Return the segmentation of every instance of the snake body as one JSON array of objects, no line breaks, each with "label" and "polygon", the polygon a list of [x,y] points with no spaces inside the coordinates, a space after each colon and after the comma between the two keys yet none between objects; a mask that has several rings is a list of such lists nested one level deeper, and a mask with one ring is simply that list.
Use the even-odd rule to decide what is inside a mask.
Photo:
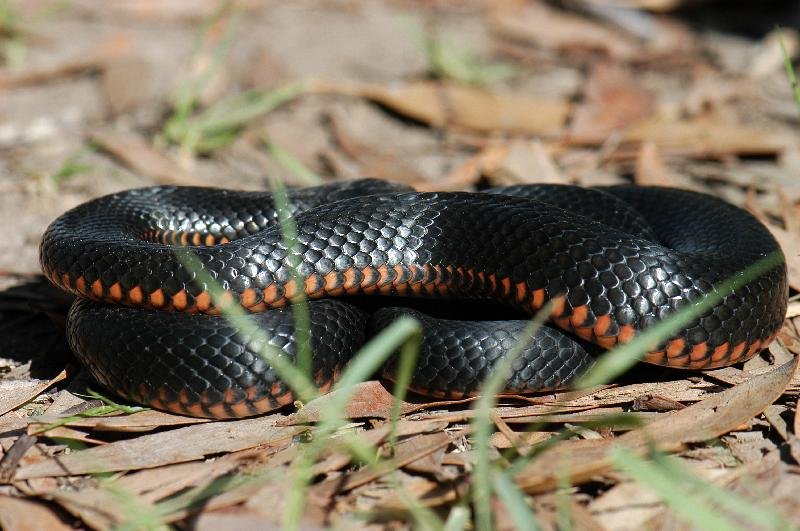
[{"label": "snake body", "polygon": [[[42,238],[40,254],[43,271],[54,284],[79,297],[68,315],[68,340],[73,351],[99,382],[125,397],[158,408],[201,417],[242,417],[261,413],[291,402],[295,394],[258,352],[264,345],[220,316],[220,305],[235,304],[253,313],[253,320],[267,332],[267,341],[292,360],[297,351],[291,302],[301,291],[309,300],[312,377],[322,389],[329,387],[353,353],[372,335],[408,309],[384,308],[373,314],[340,299],[381,295],[396,306],[412,298],[486,300],[530,315],[548,304],[552,327],[542,327],[517,360],[504,392],[520,393],[561,388],[593,364],[593,356],[573,336],[607,349],[633,339],[638,333],[718,289],[722,282],[746,273],[766,257],[779,258],[645,354],[644,361],[672,367],[698,369],[725,366],[751,357],[772,340],[783,322],[787,301],[787,271],[778,244],[762,224],[743,210],[706,195],[675,189],[624,186],[596,189],[549,185],[508,187],[484,193],[420,193],[395,184],[370,179],[290,191],[289,203],[298,236],[291,250],[283,240],[272,194],[191,187],[152,187],[127,191],[86,202],[54,220]],[[482,380],[517,341],[526,321],[475,321],[435,318],[416,313],[426,333],[411,388],[438,397],[459,397],[476,392]],[[180,257],[189,247],[201,269],[222,286],[223,296],[212,300],[209,287]],[[292,260],[300,279],[292,276]]]}]

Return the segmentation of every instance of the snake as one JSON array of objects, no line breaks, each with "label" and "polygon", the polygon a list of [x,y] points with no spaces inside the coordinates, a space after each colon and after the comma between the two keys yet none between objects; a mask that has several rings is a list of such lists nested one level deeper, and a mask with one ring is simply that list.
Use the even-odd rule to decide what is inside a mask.
[{"label": "snake", "polygon": [[[376,179],[363,179],[288,190],[285,202],[267,191],[239,191],[208,187],[156,186],[129,190],[90,200],[62,214],[45,230],[39,249],[43,272],[54,285],[77,297],[68,313],[66,335],[71,350],[99,384],[131,401],[182,415],[211,418],[237,418],[262,414],[295,402],[298,395],[262,353],[267,347],[292,364],[306,346],[312,354],[307,373],[321,393],[328,392],[361,347],[400,316],[409,315],[418,321],[423,336],[409,389],[432,398],[457,399],[476,395],[482,383],[506,356],[514,355],[502,394],[525,394],[566,388],[595,364],[598,353],[629,342],[685,308],[710,301],[677,330],[648,346],[643,362],[682,369],[712,369],[748,360],[775,339],[786,314],[788,293],[787,266],[778,244],[767,228],[752,214],[711,195],[673,188],[626,185],[589,188],[567,185],[517,185],[472,192],[417,192],[404,185]],[[223,314],[228,307],[240,307],[255,328],[237,326]],[[530,317],[545,309],[548,323],[526,338]],[[306,299],[306,329],[296,329],[299,299]],[[389,360],[380,371],[383,378],[396,379],[397,362]],[[291,220],[296,236],[287,240],[281,215]],[[753,273],[753,268],[771,256],[772,262]],[[725,283],[738,278],[739,283],[725,290]]]}]

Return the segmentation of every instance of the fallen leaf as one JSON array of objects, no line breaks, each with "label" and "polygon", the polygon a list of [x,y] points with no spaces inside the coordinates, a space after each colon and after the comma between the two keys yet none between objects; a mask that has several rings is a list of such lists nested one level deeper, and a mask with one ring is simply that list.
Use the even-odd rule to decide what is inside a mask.
[{"label": "fallen leaf", "polygon": [[529,43],[541,48],[554,49],[558,51],[599,51],[620,59],[632,58],[641,52],[641,44],[636,39],[589,19],[550,7],[543,2],[527,3],[498,3],[489,11],[489,21],[493,31],[505,37],[518,41]]},{"label": "fallen leaf", "polygon": [[543,145],[539,140],[528,141],[516,140],[508,145],[505,155],[502,159],[492,161],[492,166],[483,169],[492,184],[500,186],[506,185],[543,183],[554,184],[569,184],[568,178],[560,171]]},{"label": "fallen leaf", "polygon": [[61,490],[56,490],[48,494],[49,498],[93,529],[100,530],[112,529],[131,518],[131,508],[135,507],[135,511],[143,511],[139,514],[153,515],[156,520],[157,509],[150,504],[138,498],[134,498],[127,493],[123,493],[110,489],[84,489],[75,491]]},{"label": "fallen leaf", "polygon": [[348,131],[344,120],[335,113],[331,113],[330,120],[332,132],[337,144],[347,155],[358,163],[360,170],[360,174],[391,181],[410,183],[428,180],[424,175],[389,151],[384,151],[360,141]]},{"label": "fallen leaf", "polygon": [[110,61],[103,70],[101,78],[101,87],[112,116],[117,116],[133,110],[148,100],[151,77],[150,64],[141,59],[134,57],[125,57],[116,60]]},{"label": "fallen leaf", "polygon": [[[388,392],[381,382],[375,381],[368,381],[355,384],[352,397],[341,413],[343,417],[352,419],[372,417],[386,419],[391,418],[394,396]],[[342,391],[331,392],[316,398],[305,405],[297,412],[276,421],[276,426],[290,426],[302,423],[318,422],[328,414],[327,412],[330,405]],[[400,413],[406,413],[415,409],[415,405],[402,402],[400,409]]]},{"label": "fallen leaf", "polygon": [[16,470],[19,464],[25,455],[35,444],[37,440],[35,437],[31,437],[27,435],[22,435],[16,439],[9,449],[6,451],[0,460],[0,483],[9,483],[13,478]]},{"label": "fallen leaf", "polygon": [[150,178],[157,184],[197,185],[201,183],[188,173],[174,160],[154,147],[142,137],[134,133],[107,130],[91,134],[91,140],[102,149],[117,158],[134,172]]},{"label": "fallen leaf", "polygon": [[454,190],[462,190],[476,183],[484,173],[491,173],[506,157],[510,148],[508,144],[490,144],[453,169],[444,179],[433,181],[428,180],[412,183],[413,188],[424,191],[429,190],[449,191]]},{"label": "fallen leaf", "polygon": [[256,458],[261,459],[265,458],[268,454],[263,448],[257,448],[226,454],[213,460],[179,463],[153,468],[140,470],[126,475],[118,479],[116,484],[125,491],[138,495],[143,499],[153,503],[178,493],[183,490],[212,480],[234,470],[247,460]]},{"label": "fallen leaf", "polygon": [[664,152],[677,153],[689,156],[702,157],[720,157],[728,155],[752,155],[773,156],[781,153],[788,141],[786,135],[778,132],[758,128],[740,123],[734,123],[719,117],[702,117],[684,121],[653,118],[634,124],[624,131],[623,141],[636,143],[653,142]]},{"label": "fallen leaf", "polygon": [[102,69],[112,61],[116,60],[128,53],[131,47],[131,36],[120,32],[92,46],[90,50],[84,52],[53,66],[40,68],[9,72],[0,72],[0,90],[44,83],[78,75],[85,73]]},{"label": "fallen leaf", "polygon": [[644,186],[664,186],[679,187],[674,175],[669,169],[665,163],[656,145],[652,142],[643,142],[636,161],[636,165],[634,175],[634,181],[637,185]]},{"label": "fallen leaf", "polygon": [[395,85],[351,84],[326,82],[316,84],[311,90],[317,92],[353,95],[368,99],[415,120],[426,123],[434,127],[463,129],[484,132],[502,132],[553,136],[559,133],[565,123],[570,107],[569,102],[563,99],[538,97],[527,94],[502,91],[490,91],[482,88],[463,86],[449,83],[415,82]]},{"label": "fallen leaf", "polygon": [[575,110],[568,134],[570,141],[579,144],[599,144],[606,140],[611,133],[625,128],[644,119],[654,111],[655,95],[637,83],[629,71],[618,66],[605,63],[601,63],[593,67],[586,84],[584,99]]},{"label": "fallen leaf", "polygon": [[75,475],[157,467],[173,463],[197,460],[209,455],[240,450],[266,444],[277,444],[304,431],[305,427],[275,427],[275,415],[229,422],[211,422],[138,437],[134,439],[119,441],[102,446],[71,453],[19,468],[16,473],[16,478],[21,479],[51,476]]},{"label": "fallen leaf", "polygon": [[59,374],[48,381],[5,381],[0,384],[2,387],[2,397],[0,397],[0,416],[19,407],[35,398],[44,391],[53,385],[66,379],[67,375],[66,370],[62,370]]},{"label": "fallen leaf", "polygon": [[318,499],[325,499],[337,493],[342,493],[369,482],[430,454],[450,444],[450,437],[444,431],[430,434],[413,437],[398,444],[395,449],[395,456],[391,459],[369,466],[360,469],[343,477],[338,477],[324,481],[312,487],[310,497]]},{"label": "fallen leaf", "polygon": [[[89,428],[99,431],[139,432],[151,431],[164,427],[212,422],[210,420],[194,417],[188,417],[155,410],[147,410],[135,413],[101,416],[76,417],[63,425],[80,428]],[[64,422],[62,416],[42,415],[29,418],[30,427],[28,431],[35,432],[50,424]]]},{"label": "fallen leaf", "polygon": [[73,526],[66,523],[42,502],[18,498],[0,494],[0,528],[7,530],[28,530],[45,529],[49,531],[65,531],[74,530]]},{"label": "fallen leaf", "polygon": [[645,453],[649,448],[658,447],[665,451],[675,451],[685,444],[701,442],[717,437],[737,427],[763,411],[781,395],[797,369],[799,357],[766,373],[756,376],[737,386],[715,394],[704,400],[678,411],[658,415],[655,420],[643,427],[627,433],[613,440],[588,440],[566,441],[543,452],[525,466],[516,477],[517,482],[526,492],[543,492],[557,487],[562,478],[567,477],[570,485],[577,485],[610,469],[612,465],[610,454],[615,445],[622,444],[639,453]]}]

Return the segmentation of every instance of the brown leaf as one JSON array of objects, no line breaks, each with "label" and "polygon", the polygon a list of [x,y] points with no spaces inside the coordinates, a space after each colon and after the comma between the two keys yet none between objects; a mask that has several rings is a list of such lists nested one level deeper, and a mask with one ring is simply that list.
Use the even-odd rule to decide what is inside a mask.
[{"label": "brown leaf", "polygon": [[658,146],[662,151],[700,157],[735,155],[776,155],[781,153],[788,141],[786,135],[769,130],[761,129],[741,123],[733,123],[721,117],[701,117],[696,119],[681,121],[655,118],[646,120],[630,126],[624,133],[624,141],[638,143],[651,141]]},{"label": "brown leaf", "polygon": [[490,144],[461,164],[457,166],[443,179],[432,182],[427,180],[411,184],[417,190],[437,190],[441,191],[462,190],[477,183],[482,174],[493,171],[507,156],[509,149],[509,144]]},{"label": "brown leaf", "polygon": [[[146,410],[137,413],[79,418],[71,420],[63,425],[72,427],[89,428],[99,431],[141,432],[152,431],[158,428],[191,424],[197,424],[211,422],[210,420],[194,417],[189,417],[153,410]],[[62,417],[58,416],[43,415],[29,418],[30,427],[29,431],[35,433],[50,424],[62,421]]]},{"label": "brown leaf", "polygon": [[15,531],[45,529],[49,531],[68,531],[74,529],[73,526],[67,524],[43,503],[4,495],[0,495],[0,528],[11,531]]},{"label": "brown leaf", "polygon": [[229,422],[214,422],[186,427],[117,442],[61,456],[18,468],[16,479],[84,474],[157,467],[163,465],[200,459],[208,455],[240,450],[264,444],[277,444],[304,431],[305,427],[275,427],[275,415]]},{"label": "brown leaf", "polygon": [[127,57],[109,62],[102,72],[101,87],[112,116],[117,116],[132,110],[148,100],[151,76],[150,65],[142,59],[133,57]]},{"label": "brown leaf", "polygon": [[366,175],[391,181],[411,183],[428,180],[424,175],[389,151],[381,150],[358,139],[348,131],[344,121],[335,113],[331,113],[330,118],[331,128],[336,141],[340,148],[351,158],[358,162],[361,175]]},{"label": "brown leaf", "polygon": [[668,186],[677,187],[678,185],[674,176],[665,163],[657,147],[654,143],[648,141],[643,143],[637,157],[634,178],[635,183],[642,186]]},{"label": "brown leaf", "polygon": [[491,167],[485,168],[485,172],[492,184],[497,185],[527,184],[534,183],[569,184],[568,179],[558,168],[541,142],[537,140],[531,141],[518,140],[511,142],[508,146],[504,157],[500,160],[493,160]]},{"label": "brown leaf", "polygon": [[4,382],[3,396],[0,399],[0,416],[19,407],[35,398],[41,393],[53,385],[66,379],[67,375],[66,370],[63,370],[49,381],[25,382],[16,382],[20,384],[11,388],[12,382]]},{"label": "brown leaf", "polygon": [[796,290],[800,290],[800,235],[776,226],[759,208],[754,196],[754,192],[748,193],[747,204],[748,210],[760,220],[768,229],[773,236],[778,242],[784,254],[787,263],[789,286]]},{"label": "brown leaf", "polygon": [[641,44],[635,39],[609,27],[604,26],[592,20],[552,8],[543,2],[511,3],[497,2],[491,11],[489,21],[493,30],[501,35],[515,40],[529,43],[541,48],[555,49],[559,51],[576,50],[600,51],[619,59],[631,58],[641,53]]},{"label": "brown leaf", "polygon": [[134,172],[150,178],[158,184],[199,185],[199,181],[189,174],[172,158],[158,150],[138,134],[107,130],[91,134],[91,140],[107,152],[117,158]]},{"label": "brown leaf", "polygon": [[611,133],[625,128],[642,120],[653,112],[655,97],[652,92],[641,87],[634,79],[629,71],[615,65],[601,63],[594,67],[587,81],[583,102],[576,108],[569,131],[570,141],[580,144],[598,144],[603,142]]},{"label": "brown leaf", "polygon": [[9,483],[13,478],[18,465],[29,449],[33,447],[37,439],[24,434],[17,438],[11,446],[4,454],[0,460],[0,483]]},{"label": "brown leaf", "polygon": [[560,132],[566,120],[570,106],[567,100],[532,96],[528,94],[489,90],[446,83],[414,82],[405,84],[388,86],[364,84],[318,83],[314,89],[318,92],[328,92],[360,96],[385,106],[412,119],[426,123],[434,127],[463,129],[482,132],[502,132],[553,136]]},{"label": "brown leaf", "polygon": [[566,441],[543,452],[528,464],[517,476],[517,482],[525,491],[540,492],[556,488],[560,479],[566,474],[571,485],[578,484],[606,471],[612,467],[610,452],[615,445],[624,444],[634,451],[643,453],[653,446],[669,451],[677,450],[687,443],[702,442],[728,432],[762,412],[782,394],[797,368],[799,357],[766,373],[754,377],[742,384],[718,393],[698,403],[681,410],[661,415],[644,427],[627,433],[614,440],[590,440]]},{"label": "brown leaf", "polygon": [[430,434],[413,437],[398,444],[395,450],[395,456],[391,459],[373,465],[365,467],[342,478],[337,477],[323,482],[313,487],[310,496],[319,499],[328,498],[334,494],[347,491],[374,480],[412,462],[428,455],[450,444],[450,437],[444,431]]},{"label": "brown leaf", "polygon": [[110,62],[116,60],[128,53],[131,47],[131,35],[119,33],[93,45],[91,49],[53,66],[41,68],[10,72],[0,72],[0,90],[54,81],[64,78],[74,76],[104,68]]},{"label": "brown leaf", "polygon": [[[352,419],[373,417],[387,419],[391,417],[392,407],[394,397],[379,381],[368,381],[357,384],[352,397],[341,413],[343,417]],[[340,391],[333,391],[317,398],[302,407],[298,412],[278,420],[275,426],[289,426],[302,423],[319,422],[327,413],[330,402],[334,400]],[[400,408],[400,413],[406,413],[415,409],[415,405],[403,402]]]},{"label": "brown leaf", "polygon": [[158,510],[143,500],[124,495],[110,489],[84,489],[79,491],[56,490],[49,494],[49,498],[62,507],[71,514],[79,518],[91,528],[99,530],[111,529],[130,519],[130,507],[135,506],[137,510],[142,511],[146,514],[156,514]]},{"label": "brown leaf", "polygon": [[[153,503],[177,493],[187,488],[193,487],[206,483],[231,471],[242,465],[246,460],[256,458],[264,458],[269,454],[264,447],[226,454],[213,460],[179,463],[155,468],[145,469],[125,475],[117,480],[117,485],[126,491],[138,495],[143,499]],[[276,448],[270,447],[270,452]],[[292,441],[286,440],[287,445]]]}]

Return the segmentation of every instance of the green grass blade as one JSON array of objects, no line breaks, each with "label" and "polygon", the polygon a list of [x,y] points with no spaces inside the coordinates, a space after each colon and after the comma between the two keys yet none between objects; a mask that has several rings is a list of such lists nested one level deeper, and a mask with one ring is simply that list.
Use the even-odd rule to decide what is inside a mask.
[{"label": "green grass blade", "polygon": [[533,531],[541,529],[537,519],[534,513],[526,501],[524,496],[512,479],[504,473],[498,471],[493,478],[493,488],[505,506],[514,524],[517,529],[527,529]]},{"label": "green grass blade", "polygon": [[629,450],[620,447],[612,450],[612,459],[617,468],[637,482],[656,493],[671,510],[679,517],[694,528],[711,531],[741,529],[735,522],[721,515],[711,508],[700,492],[687,492],[686,485],[669,474],[654,462],[642,459]]},{"label": "green grass blade", "polygon": [[[341,378],[333,388],[337,391],[352,389],[357,383],[364,381],[377,371],[385,361],[407,341],[417,341],[422,332],[420,324],[413,318],[404,316],[399,318],[373,338],[363,347],[358,352],[343,373]],[[339,406],[344,406],[349,397],[337,399],[346,401]],[[344,397],[344,392],[339,394]]]},{"label": "green grass blade", "polygon": [[276,162],[286,169],[305,184],[311,186],[321,184],[323,181],[321,177],[299,161],[297,158],[280,146],[267,140],[264,140],[264,145],[268,152]]},{"label": "green grass blade", "polygon": [[800,110],[800,86],[794,70],[791,57],[790,57],[786,48],[781,28],[776,28],[778,39],[782,54],[785,68],[790,84],[791,88],[798,110]]},{"label": "green grass blade", "polygon": [[475,508],[476,528],[480,531],[489,531],[492,527],[491,502],[490,498],[491,488],[491,476],[489,452],[489,441],[491,434],[492,421],[490,415],[491,410],[496,403],[498,394],[507,380],[514,362],[522,352],[536,332],[547,319],[550,312],[551,305],[547,303],[537,314],[525,328],[515,346],[497,365],[490,377],[481,387],[480,397],[475,406],[476,414],[472,421],[476,453],[476,461],[473,473],[473,499]]},{"label": "green grass blade", "polygon": [[450,512],[444,525],[443,531],[464,531],[469,523],[470,517],[470,510],[466,507],[460,506],[456,506],[451,508]]},{"label": "green grass blade", "polygon": [[360,349],[343,372],[339,381],[334,385],[332,398],[326,404],[326,410],[322,420],[315,431],[315,440],[295,462],[292,468],[292,487],[284,514],[283,524],[286,529],[296,529],[299,525],[305,503],[305,499],[312,476],[312,466],[319,453],[329,446],[329,436],[343,423],[342,412],[352,397],[356,384],[363,381],[377,371],[395,351],[406,343],[417,344],[422,329],[418,322],[408,317],[401,317],[381,332]]},{"label": "green grass blade", "polygon": [[419,354],[422,337],[421,325],[417,324],[418,328],[418,332],[411,335],[401,348],[399,360],[396,366],[395,382],[393,394],[394,399],[391,414],[391,428],[389,438],[389,444],[392,451],[396,447],[397,437],[397,425],[401,412],[401,405],[407,394]]},{"label": "green grass blade", "polygon": [[743,521],[748,521],[753,526],[764,529],[785,530],[793,529],[791,524],[787,521],[771,506],[763,507],[757,505],[744,498],[714,484],[703,480],[681,465],[677,460],[657,451],[651,458],[653,464],[659,467],[679,484],[692,488],[709,502],[717,505],[735,515]]},{"label": "green grass blade", "polygon": [[[280,181],[274,180],[271,185],[283,241],[288,250],[287,259],[291,277],[296,286],[303,286],[304,282],[298,270],[301,260],[296,225],[291,217],[289,200],[286,189]],[[312,355],[310,314],[306,296],[304,290],[296,289],[291,301],[295,328],[295,340],[297,344],[297,368],[310,379],[312,378]]]},{"label": "green grass blade", "polygon": [[251,338],[261,346],[260,354],[274,369],[278,375],[297,395],[302,401],[309,401],[318,395],[316,387],[309,377],[288,360],[279,349],[268,344],[266,332],[254,324],[250,316],[239,306],[222,304],[224,291],[205,269],[202,263],[190,248],[179,248],[174,250],[176,257],[186,270],[194,274],[195,281],[210,293],[212,300],[220,309],[221,315],[227,319],[232,325]]}]

